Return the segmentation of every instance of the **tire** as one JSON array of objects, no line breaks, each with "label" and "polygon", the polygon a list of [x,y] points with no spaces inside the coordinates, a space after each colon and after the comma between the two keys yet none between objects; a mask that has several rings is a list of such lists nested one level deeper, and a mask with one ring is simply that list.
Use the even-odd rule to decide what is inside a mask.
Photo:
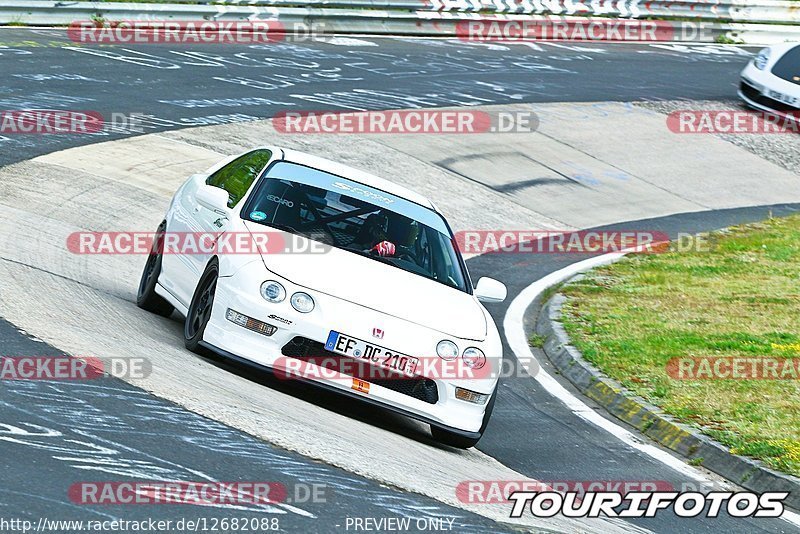
[{"label": "tire", "polygon": [[162,222],[157,231],[154,239],[152,248],[142,273],[137,293],[137,306],[147,311],[164,317],[168,317],[172,314],[174,307],[162,297],[155,292],[158,279],[161,272],[162,262],[162,254],[159,250],[163,241],[163,235],[166,230],[166,222]]},{"label": "tire", "polygon": [[431,433],[433,438],[437,441],[442,444],[461,449],[467,449],[475,446],[481,438],[487,426],[493,410],[497,394],[496,390],[490,399],[485,412],[482,424],[479,431],[479,436],[475,438],[466,437],[451,431],[434,426],[431,426]]},{"label": "tire", "polygon": [[211,316],[219,272],[219,266],[215,257],[209,264],[201,277],[193,296],[188,310],[184,327],[184,335],[185,347],[191,351],[202,354],[205,352],[200,345],[207,324]]}]

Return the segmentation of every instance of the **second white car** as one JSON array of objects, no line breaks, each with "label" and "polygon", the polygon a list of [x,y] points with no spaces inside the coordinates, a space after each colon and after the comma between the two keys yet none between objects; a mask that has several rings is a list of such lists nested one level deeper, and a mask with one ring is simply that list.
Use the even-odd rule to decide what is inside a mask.
[{"label": "second white car", "polygon": [[748,106],[759,110],[777,113],[797,119],[798,112],[800,112],[800,43],[784,43],[762,49],[747,65],[742,72],[738,94]]}]

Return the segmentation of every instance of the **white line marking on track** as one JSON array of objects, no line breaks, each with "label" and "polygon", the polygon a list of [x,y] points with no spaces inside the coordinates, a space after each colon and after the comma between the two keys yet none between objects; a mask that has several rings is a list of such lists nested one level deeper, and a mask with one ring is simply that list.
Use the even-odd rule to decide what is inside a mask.
[{"label": "white line marking on track", "polygon": [[[608,432],[627,445],[647,455],[680,473],[700,482],[710,482],[710,479],[697,469],[657,447],[643,442],[641,438],[619,425],[602,416],[588,406],[559,383],[541,367],[529,347],[524,328],[523,318],[526,310],[531,304],[544,290],[577,274],[604,265],[612,263],[623,257],[626,253],[621,252],[602,255],[577,262],[543,277],[527,287],[516,296],[507,309],[503,322],[503,329],[509,346],[525,369],[547,392],[561,401],[578,417]],[[786,510],[781,519],[800,527],[800,515]]]},{"label": "white line marking on track", "polygon": [[323,42],[330,45],[345,46],[364,46],[375,47],[379,46],[378,44],[373,42],[355,38],[351,37],[334,36],[334,37],[323,39]]}]

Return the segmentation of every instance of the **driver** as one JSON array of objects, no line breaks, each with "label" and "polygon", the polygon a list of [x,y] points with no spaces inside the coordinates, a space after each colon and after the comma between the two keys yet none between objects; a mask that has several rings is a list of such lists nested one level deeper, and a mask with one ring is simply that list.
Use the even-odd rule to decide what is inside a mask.
[{"label": "driver", "polygon": [[394,244],[388,240],[388,218],[384,215],[380,213],[372,213],[367,217],[353,242],[351,246],[358,248],[364,252],[373,253],[377,254],[382,257],[394,256],[396,249]]}]

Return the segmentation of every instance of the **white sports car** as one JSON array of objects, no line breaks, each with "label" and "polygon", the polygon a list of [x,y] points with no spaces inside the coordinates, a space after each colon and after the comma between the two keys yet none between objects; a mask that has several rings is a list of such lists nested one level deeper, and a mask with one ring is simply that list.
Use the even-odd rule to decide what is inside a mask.
[{"label": "white sports car", "polygon": [[[464,448],[475,445],[485,431],[494,403],[503,352],[497,328],[481,302],[502,302],[507,294],[503,283],[482,277],[474,289],[447,222],[431,201],[396,184],[340,164],[295,151],[265,146],[222,162],[203,174],[192,176],[174,195],[142,274],[137,301],[141,308],[166,316],[175,309],[185,317],[185,345],[192,351],[210,350],[218,354],[273,369],[293,369],[297,377],[382,406],[430,424],[433,437],[444,444]],[[226,235],[266,237],[268,243],[283,243],[278,251],[270,245],[241,253],[164,248],[167,237],[206,233],[221,239]],[[331,361],[337,373],[325,372]]]},{"label": "white sports car", "polygon": [[738,94],[748,106],[765,111],[783,113],[800,111],[800,43],[784,43],[762,49],[747,65],[742,72]]}]

